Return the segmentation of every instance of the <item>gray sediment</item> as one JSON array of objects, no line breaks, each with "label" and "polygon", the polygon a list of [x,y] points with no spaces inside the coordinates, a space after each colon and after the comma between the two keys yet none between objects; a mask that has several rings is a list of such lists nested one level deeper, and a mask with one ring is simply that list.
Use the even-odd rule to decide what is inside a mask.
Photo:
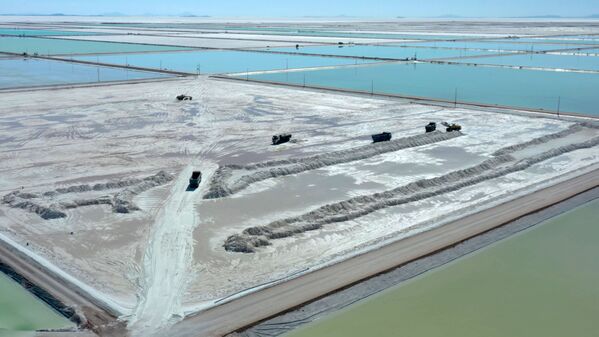
[{"label": "gray sediment", "polygon": [[418,259],[333,293],[251,326],[230,334],[226,337],[273,337],[280,336],[317,319],[325,318],[329,315],[364,299],[398,285],[410,279],[495,243],[534,226],[546,220],[599,198],[599,187],[595,188],[537,212],[527,215],[500,227],[494,229],[433,254]]},{"label": "gray sediment", "polygon": [[541,137],[519,145],[507,147],[496,152],[498,156],[488,159],[477,165],[461,170],[457,170],[441,176],[429,179],[423,179],[385,192],[355,197],[344,201],[325,205],[302,215],[278,220],[263,226],[250,227],[237,234],[229,236],[223,244],[224,249],[231,252],[254,253],[258,247],[269,245],[271,240],[288,237],[319,229],[326,225],[352,220],[382,209],[421,200],[454,191],[515,172],[524,170],[535,164],[565,153],[580,149],[593,147],[599,144],[599,137],[583,142],[561,146],[521,160],[517,160],[509,154],[529,146],[545,143],[553,139],[561,138],[581,130],[582,126],[575,126],[568,129],[554,134]]},{"label": "gray sediment", "polygon": [[[39,193],[34,193],[19,191],[14,191],[6,195],[2,198],[2,202],[10,207],[22,209],[38,215],[42,218],[47,220],[51,219],[66,218],[65,210],[94,205],[110,205],[114,213],[129,213],[140,209],[132,201],[134,196],[155,187],[163,185],[171,181],[174,177],[165,171],[161,171],[154,175],[140,179],[134,179],[122,180],[91,185],[87,184],[77,185],[72,186]],[[105,195],[86,199],[77,199],[70,201],[64,201],[52,203],[48,205],[43,204],[45,199],[51,199],[60,195],[76,193],[97,192],[115,189],[121,189],[109,195]]]},{"label": "gray sediment", "polygon": [[[403,149],[431,144],[455,138],[461,136],[462,132],[444,132],[437,131],[393,140],[388,142],[374,143],[358,147],[306,157],[281,160],[275,160],[245,165],[225,165],[218,168],[210,182],[209,188],[203,199],[214,199],[229,196],[242,190],[254,183],[268,179],[295,174],[324,167],[366,159],[386,153],[393,152]],[[234,181],[230,181],[234,171],[255,171],[241,176]]]}]

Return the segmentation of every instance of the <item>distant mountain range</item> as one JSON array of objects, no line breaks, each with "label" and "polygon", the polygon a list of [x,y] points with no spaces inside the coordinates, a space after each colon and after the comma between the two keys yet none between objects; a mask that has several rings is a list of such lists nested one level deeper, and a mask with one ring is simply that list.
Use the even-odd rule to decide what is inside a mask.
[{"label": "distant mountain range", "polygon": [[[500,18],[515,18],[548,19],[558,19],[562,18],[565,19],[574,19],[572,18],[581,19],[599,19],[599,14],[594,14],[586,16],[566,16],[554,15],[546,14],[548,15],[525,16],[519,16],[497,17]],[[450,14],[444,14],[446,15],[435,16],[430,18],[478,18],[476,17],[462,16],[458,15]],[[483,18],[492,18],[490,17],[480,17]],[[402,17],[397,17],[400,18]]]},{"label": "distant mountain range", "polygon": [[[118,17],[137,16],[141,15],[131,15],[118,12],[109,12],[107,13],[98,14],[94,15],[90,14],[89,15],[77,14],[51,13],[53,14],[26,13],[18,13],[0,14],[0,16],[47,16],[60,17],[64,16],[85,17]],[[172,15],[160,15],[148,13],[144,13],[144,14],[140,16],[163,16],[170,17],[168,16],[177,17],[212,17],[208,15],[196,15],[188,12],[184,12],[184,13]]]},{"label": "distant mountain range", "polygon": [[[546,14],[548,15],[524,16],[492,17],[477,17],[463,16],[452,14],[443,15],[428,17],[427,18],[451,19],[470,18],[482,18],[480,19],[489,18],[509,18],[513,19],[517,18],[526,19],[599,19],[599,14],[595,14],[584,16],[565,16]],[[139,14],[126,14],[119,12],[108,12],[94,15],[55,13],[50,14],[30,13],[14,13],[0,14],[0,16],[81,16],[94,17],[98,16],[103,17],[114,17],[139,16]],[[184,12],[179,14],[169,15],[146,13],[142,14],[141,16],[158,16],[191,17],[213,17],[209,15],[198,15],[188,12]],[[336,16],[302,16],[306,18],[323,18],[327,17],[332,18],[359,18],[359,16],[338,15]],[[409,16],[396,16],[397,19],[409,19]]]}]

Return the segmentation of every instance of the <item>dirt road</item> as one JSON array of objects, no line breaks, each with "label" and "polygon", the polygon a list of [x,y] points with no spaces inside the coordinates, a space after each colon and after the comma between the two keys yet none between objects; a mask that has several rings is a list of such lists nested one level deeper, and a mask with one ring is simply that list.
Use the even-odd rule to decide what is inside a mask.
[{"label": "dirt road", "polygon": [[594,187],[599,186],[599,169],[594,171],[516,199],[447,224],[438,228],[401,240],[384,247],[304,275],[291,280],[247,295],[187,318],[169,331],[169,335],[178,337],[221,336],[294,307],[343,287],[457,243],[523,216],[561,201]]}]

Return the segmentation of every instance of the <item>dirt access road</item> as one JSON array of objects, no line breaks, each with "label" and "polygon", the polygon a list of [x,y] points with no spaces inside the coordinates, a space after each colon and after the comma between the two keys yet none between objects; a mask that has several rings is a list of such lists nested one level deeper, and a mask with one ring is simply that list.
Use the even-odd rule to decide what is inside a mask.
[{"label": "dirt access road", "polygon": [[527,195],[449,223],[445,225],[398,241],[376,250],[368,252],[322,269],[314,271],[291,280],[260,290],[189,317],[172,327],[169,332],[170,337],[194,337],[221,336],[270,317],[341,288],[450,246],[521,217],[569,198],[599,185],[599,169],[590,172]]}]

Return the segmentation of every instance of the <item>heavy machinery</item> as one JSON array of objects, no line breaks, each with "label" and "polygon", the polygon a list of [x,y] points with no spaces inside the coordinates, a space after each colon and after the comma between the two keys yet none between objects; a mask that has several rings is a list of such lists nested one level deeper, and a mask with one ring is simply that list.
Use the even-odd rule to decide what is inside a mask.
[{"label": "heavy machinery", "polygon": [[374,143],[380,142],[387,141],[391,140],[392,136],[393,135],[389,132],[383,132],[379,134],[375,134],[371,136],[373,140]]},{"label": "heavy machinery", "polygon": [[292,136],[291,134],[281,134],[279,135],[274,135],[272,138],[272,143],[273,145],[277,145],[289,142]]},{"label": "heavy machinery", "polygon": [[461,131],[462,128],[461,125],[454,123],[450,124],[446,122],[441,123],[445,126],[446,126],[446,131],[449,132],[457,131]]},{"label": "heavy machinery", "polygon": [[189,186],[191,189],[195,189],[198,188],[202,178],[202,174],[201,171],[193,171],[190,179],[189,180]]},{"label": "heavy machinery", "polygon": [[175,98],[177,98],[177,100],[181,101],[192,100],[192,97],[187,95],[179,95]]},{"label": "heavy machinery", "polygon": [[428,133],[432,132],[436,130],[436,124],[435,122],[431,122],[425,126],[425,130],[427,134]]}]

